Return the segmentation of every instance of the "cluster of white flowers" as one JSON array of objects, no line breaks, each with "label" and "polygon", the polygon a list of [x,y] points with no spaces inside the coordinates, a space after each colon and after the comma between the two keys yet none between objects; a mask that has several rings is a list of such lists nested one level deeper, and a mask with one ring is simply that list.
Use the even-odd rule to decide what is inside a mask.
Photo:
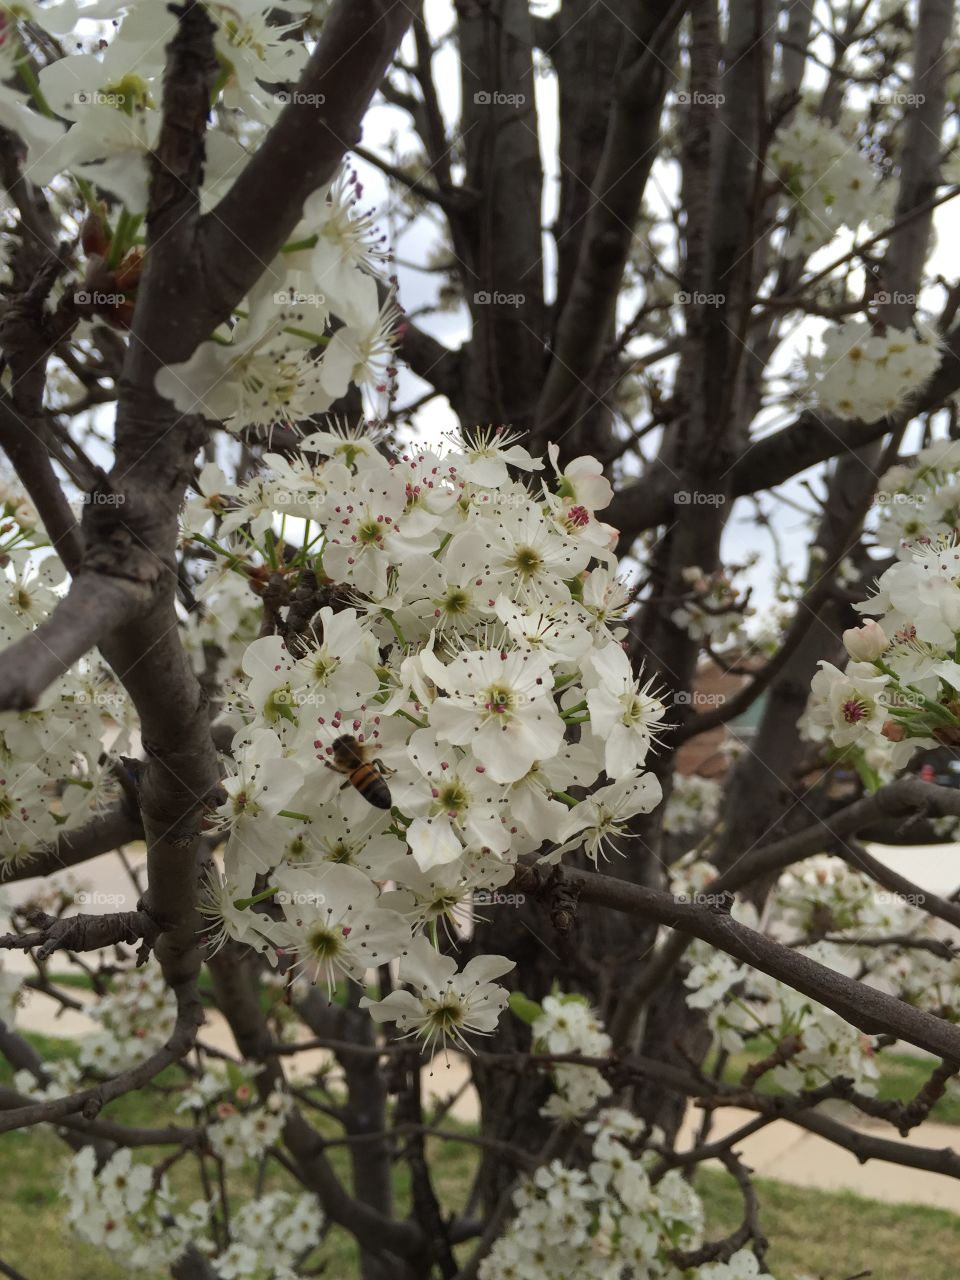
[{"label": "cluster of white flowers", "polygon": [[754,612],[732,581],[732,571],[723,569],[707,575],[699,566],[687,566],[681,573],[690,590],[690,594],[671,614],[672,622],[694,639],[707,642],[711,647],[745,641],[744,621]]},{"label": "cluster of white flowers", "polygon": [[259,1159],[279,1139],[289,1104],[286,1095],[275,1093],[268,1099],[266,1105],[252,1105],[238,1106],[229,1102],[221,1102],[216,1109],[218,1119],[209,1125],[207,1132],[211,1148],[221,1159],[227,1168],[241,1168],[246,1161]]},{"label": "cluster of white flowers", "polygon": [[682,774],[678,772],[674,777],[672,790],[665,808],[663,823],[664,830],[671,835],[706,834],[717,821],[722,795],[722,788],[717,781],[694,774]]},{"label": "cluster of white flowers", "polygon": [[901,407],[909,394],[923,387],[935,373],[941,361],[941,339],[933,325],[917,318],[912,329],[896,329],[888,326],[876,327],[868,321],[850,321],[828,328],[824,333],[820,351],[807,357],[806,364],[811,394],[820,408],[843,419],[873,421],[882,419]]},{"label": "cluster of white flowers", "polygon": [[81,1148],[68,1165],[61,1190],[67,1204],[66,1217],[73,1230],[84,1240],[118,1255],[128,1265],[145,1271],[173,1263],[194,1239],[206,1230],[210,1207],[202,1200],[194,1201],[185,1211],[176,1205],[165,1176],[157,1178],[150,1164],[133,1161],[132,1149],[120,1148],[98,1170],[96,1153],[92,1145]]},{"label": "cluster of white flowers", "polygon": [[954,1020],[960,1017],[960,1010],[954,1010],[956,985],[960,979],[960,962],[923,948],[857,945],[857,939],[903,937],[925,942],[935,940],[957,942],[956,929],[930,917],[915,900],[879,888],[869,877],[848,867],[841,859],[819,855],[782,874],[775,897],[776,932],[790,939],[844,933],[851,941],[843,943],[843,967],[910,1003]]},{"label": "cluster of white flowers", "polygon": [[[127,748],[131,716],[130,704],[121,686],[105,668],[85,661],[52,684],[31,711],[5,713],[0,719],[0,877],[48,850],[62,833],[83,826],[114,800],[119,790],[114,771],[117,755]],[[48,583],[63,573],[58,561],[47,558],[37,567],[25,552],[13,552],[0,574],[0,643],[5,644],[31,631],[52,609],[57,598]]]},{"label": "cluster of white flowers", "polygon": [[812,697],[802,724],[807,735],[850,753],[885,740],[892,768],[902,767],[917,748],[960,743],[960,663],[956,658],[960,629],[960,543],[954,534],[913,543],[909,559],[900,559],[881,575],[874,596],[856,606],[861,613],[880,616],[844,633],[844,643],[851,660],[843,672],[825,661],[812,684]]},{"label": "cluster of white flowers", "polygon": [[[606,1057],[613,1043],[585,998],[572,994],[544,997],[540,1013],[532,1023],[533,1051],[554,1054],[578,1054],[588,1057]],[[553,1071],[555,1091],[541,1110],[542,1114],[570,1120],[586,1116],[600,1099],[609,1096],[611,1089],[601,1072],[592,1066],[558,1063]]]},{"label": "cluster of white flowers", "polygon": [[696,1193],[677,1170],[670,1170],[654,1185],[649,1172],[657,1157],[651,1150],[636,1156],[633,1149],[643,1135],[643,1123],[624,1109],[606,1109],[584,1127],[592,1139],[592,1157],[586,1169],[570,1167],[557,1160],[537,1170],[514,1194],[516,1216],[479,1267],[480,1280],[568,1280],[572,1275],[590,1280],[616,1280],[625,1275],[641,1275],[653,1280],[681,1275],[667,1256],[670,1249],[695,1247],[702,1239],[703,1210]]},{"label": "cluster of white flowers", "polygon": [[[960,963],[923,949],[905,950],[896,945],[876,946],[870,940],[905,937],[946,940],[952,931],[929,918],[917,903],[878,889],[875,883],[834,856],[817,855],[783,873],[766,911],[768,932],[832,969],[864,980],[911,1003],[946,1017],[959,1017],[952,993],[960,976]],[[688,1005],[704,1011],[719,1047],[736,1054],[747,1052],[759,1062],[783,1050],[783,1058],[764,1077],[785,1089],[814,1088],[839,1074],[853,1079],[863,1092],[873,1092],[879,1071],[871,1039],[834,1013],[780,982],[697,940],[688,952],[692,965],[685,979]],[[702,861],[685,868],[677,884],[683,893],[707,891],[716,868]],[[756,910],[738,900],[733,915],[756,928]]]},{"label": "cluster of white flowers", "polygon": [[85,1145],[69,1164],[61,1190],[67,1202],[67,1220],[82,1239],[116,1254],[128,1265],[147,1272],[172,1265],[191,1244],[209,1257],[214,1274],[222,1280],[295,1280],[297,1264],[320,1242],[323,1219],[315,1197],[274,1191],[246,1201],[242,1213],[231,1215],[229,1244],[220,1249],[207,1231],[215,1203],[198,1199],[183,1209],[172,1194],[165,1175],[157,1175],[149,1163],[133,1161],[131,1149],[121,1147],[98,1171],[94,1147]]},{"label": "cluster of white flowers", "polygon": [[[369,218],[355,211],[359,196],[355,175],[346,173],[309,197],[288,245],[270,264],[238,311],[239,320],[199,346],[186,362],[163,369],[157,377],[157,389],[183,412],[198,412],[237,431],[250,427],[293,426],[327,409],[354,383],[383,395],[389,391],[393,375],[393,343],[402,316],[392,301],[381,307],[375,271],[384,256],[380,240]],[[331,333],[333,320],[340,325]]]},{"label": "cluster of white flowers", "polygon": [[[762,1275],[754,1253],[742,1248],[727,1261],[680,1270],[670,1253],[698,1247],[703,1242],[704,1214],[699,1197],[678,1169],[668,1170],[654,1182],[651,1174],[662,1135],[622,1108],[610,1107],[598,1111],[582,1127],[591,1140],[590,1156],[583,1169],[554,1159],[525,1180],[514,1194],[515,1217],[479,1267],[480,1280],[566,1280],[572,1276],[601,1280],[620,1280],[624,1276],[642,1276],[652,1280],[745,1280]],[[605,1056],[611,1040],[582,996],[558,993],[544,999],[542,1009],[531,1004],[534,1051]],[[589,1067],[558,1063],[553,1073],[559,1106],[552,1097],[542,1112],[568,1120],[585,1118],[611,1090],[599,1072]]]},{"label": "cluster of white flowers", "polygon": [[771,159],[792,202],[793,226],[784,248],[788,256],[807,256],[833,240],[841,228],[856,229],[861,223],[878,218],[878,203],[885,203],[869,161],[859,148],[857,141],[805,110],[797,110],[776,133],[770,148]]},{"label": "cluster of white flowers", "polygon": [[[82,1077],[82,1073],[77,1063],[73,1058],[65,1056],[45,1061],[43,1065],[43,1081],[39,1080],[30,1070],[22,1069],[14,1073],[13,1083],[19,1093],[37,1100],[51,1100],[65,1096],[75,1092]],[[13,975],[4,975],[8,981]],[[12,1019],[6,1024],[12,1027]]]},{"label": "cluster of white flowers", "polygon": [[[66,173],[73,178],[89,211],[81,236],[89,284],[74,282],[77,297],[91,312],[124,329],[131,321],[143,264],[143,220],[147,207],[151,153],[159,138],[165,52],[177,26],[177,14],[150,0],[102,0],[84,12],[89,21],[85,40],[76,41],[77,5],[71,0],[59,3],[6,6],[0,59],[5,71],[0,93],[0,124],[23,140],[31,182],[47,186]],[[156,387],[183,412],[199,412],[236,430],[294,424],[326,409],[354,383],[382,396],[393,383],[392,353],[401,315],[389,296],[382,302],[379,278],[389,257],[369,212],[361,208],[362,192],[355,174],[345,167],[330,183],[310,196],[290,240],[225,326],[198,347],[186,362],[160,370]],[[287,22],[276,22],[276,10],[255,0],[226,4],[213,0],[204,7],[217,28],[214,38],[218,67],[200,198],[208,212],[235,181],[292,94],[283,87],[296,82],[308,59],[308,45],[289,34],[315,17],[313,0],[292,0],[283,7]],[[32,24],[55,37],[70,33],[78,50],[34,70]],[[34,86],[32,95],[9,86],[18,79]]]},{"label": "cluster of white flowers", "polygon": [[947,537],[960,530],[960,440],[940,439],[923,448],[909,464],[898,464],[888,470],[880,479],[877,498],[879,514],[876,533],[878,543],[894,549],[900,558],[909,559],[915,542]]},{"label": "cluster of white flowers", "polygon": [[[232,491],[228,506],[204,506],[203,541],[236,570],[238,556],[222,542],[246,519],[253,530],[241,567],[251,583],[270,554],[264,538],[279,520],[302,539],[282,568],[292,591],[306,574],[337,585],[340,604],[320,606],[305,633],[259,637],[246,647],[229,702],[235,736],[216,822],[227,835],[223,874],[210,879],[205,904],[212,938],[232,937],[253,945],[328,989],[399,958],[401,981],[412,988],[368,1004],[375,1019],[390,1020],[429,1043],[493,1029],[506,995],[493,981],[513,966],[502,957],[477,957],[461,972],[427,940],[423,930],[468,916],[475,893],[504,885],[518,856],[538,850],[554,859],[579,846],[600,857],[633,815],[659,803],[660,785],[642,770],[665,711],[660,702],[635,676],[622,644],[621,616],[628,597],[610,548],[612,531],[594,514],[611,496],[598,462],[578,458],[546,485],[532,478],[543,467],[501,431],[478,430],[440,451],[421,447],[393,460],[379,450],[376,434],[333,429],[306,440],[317,461],[292,464],[270,454],[271,474]],[[358,752],[374,763],[355,788],[342,776],[343,738],[355,768]],[[209,474],[208,492],[223,495],[223,479]],[[268,892],[253,888],[258,876],[267,876]],[[598,788],[579,800],[570,789]],[[270,896],[277,911],[256,910]],[[511,480],[509,466],[531,479]]]},{"label": "cluster of white flowers", "polygon": [[[850,1077],[863,1092],[873,1092],[879,1074],[870,1038],[832,1011],[781,982],[735,961],[725,954],[698,941],[691,946],[692,967],[684,982],[690,992],[686,1003],[703,1011],[719,1046],[730,1053],[742,1053],[746,1048],[760,1060],[788,1044],[793,1046],[785,1060],[771,1069],[766,1077],[788,1091],[815,1088],[837,1076]],[[818,962],[850,976],[859,970],[847,946],[816,942],[804,947],[803,952]]]},{"label": "cluster of white flowers", "polygon": [[82,1039],[79,1059],[82,1066],[95,1069],[99,1073],[110,1076],[126,1069],[149,1056],[165,1043],[172,1033],[176,1018],[175,1000],[157,965],[124,970],[113,976],[108,993],[100,997],[88,1013],[103,1028]]},{"label": "cluster of white flowers", "polygon": [[278,1191],[247,1201],[232,1226],[234,1239],[227,1248],[213,1257],[212,1264],[217,1275],[223,1280],[296,1280],[302,1273],[300,1266],[303,1257],[319,1243],[324,1219],[315,1198],[308,1195],[296,1196]]},{"label": "cluster of white flowers", "polygon": [[779,881],[776,894],[777,922],[795,936],[813,936],[851,930],[861,934],[908,933],[926,920],[926,916],[903,899],[877,888],[876,884],[863,874],[852,869],[839,858],[819,854],[784,872]]}]

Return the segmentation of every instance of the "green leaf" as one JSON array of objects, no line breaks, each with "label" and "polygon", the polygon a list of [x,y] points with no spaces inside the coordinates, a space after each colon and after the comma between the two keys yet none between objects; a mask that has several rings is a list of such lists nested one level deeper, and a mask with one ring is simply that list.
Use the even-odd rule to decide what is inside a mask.
[{"label": "green leaf", "polygon": [[524,1023],[531,1025],[542,1015],[543,1011],[539,1003],[528,998],[521,992],[512,992],[509,997],[509,1006],[512,1012]]}]

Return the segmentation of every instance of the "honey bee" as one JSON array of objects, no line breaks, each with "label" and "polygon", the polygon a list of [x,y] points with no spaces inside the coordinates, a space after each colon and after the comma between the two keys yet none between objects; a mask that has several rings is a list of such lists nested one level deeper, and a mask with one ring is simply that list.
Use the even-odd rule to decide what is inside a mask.
[{"label": "honey bee", "polygon": [[338,737],[332,744],[332,759],[331,768],[347,777],[345,785],[352,785],[373,807],[388,810],[392,807],[392,798],[384,777],[395,771],[387,769],[379,759],[368,759],[369,748],[360,742],[352,735],[345,734]]}]

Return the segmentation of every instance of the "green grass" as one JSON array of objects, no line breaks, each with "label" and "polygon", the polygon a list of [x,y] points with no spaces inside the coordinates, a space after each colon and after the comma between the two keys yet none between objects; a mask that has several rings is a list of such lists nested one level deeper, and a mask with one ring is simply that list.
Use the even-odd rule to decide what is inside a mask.
[{"label": "green grass", "polygon": [[[772,1243],[767,1264],[778,1280],[791,1280],[799,1273],[821,1280],[841,1280],[869,1269],[871,1280],[955,1280],[960,1242],[960,1216],[920,1206],[877,1203],[849,1193],[823,1192],[757,1179],[762,1228]],[[63,1207],[57,1191],[65,1159],[65,1145],[50,1131],[27,1130],[0,1136],[0,1167],[3,1171],[2,1212],[0,1216],[0,1259],[19,1269],[30,1280],[129,1280],[128,1267],[71,1236],[63,1227]],[[479,1154],[475,1148],[428,1139],[428,1157],[442,1204],[447,1212],[461,1210]],[[742,1208],[739,1189],[724,1172],[704,1167],[697,1172],[696,1185],[705,1202],[709,1234],[716,1239],[739,1226]],[[173,1116],[170,1096],[156,1091],[120,1097],[104,1109],[104,1115],[129,1124],[153,1125],[186,1119]],[[332,1229],[322,1250],[327,1276],[341,1280],[358,1280],[356,1245],[346,1231]],[[927,1063],[898,1054],[884,1070],[883,1096],[910,1097],[922,1083]],[[189,1201],[199,1193],[193,1162],[187,1158],[171,1170],[170,1184]],[[75,1042],[33,1034],[29,1037],[45,1057],[76,1053]],[[405,1165],[396,1169],[396,1212],[401,1216],[409,1210],[409,1180]],[[333,1165],[349,1186],[348,1155],[344,1148],[329,1150]],[[285,1172],[273,1166],[266,1189],[297,1188]],[[253,1187],[253,1167],[231,1176],[231,1185]],[[314,1114],[313,1123],[330,1137],[339,1132],[333,1121]],[[170,1086],[183,1078],[175,1067],[158,1077],[158,1086]],[[136,1280],[168,1280],[167,1273],[140,1272]],[[0,1083],[9,1083],[11,1070],[0,1060]],[[142,1149],[141,1159],[160,1158],[161,1150]],[[467,1257],[469,1245],[457,1253]],[[960,1110],[951,1100],[952,1115]]]},{"label": "green grass", "polygon": [[[960,1245],[960,1217],[947,1211],[920,1206],[880,1203],[846,1192],[824,1192],[756,1178],[762,1230],[772,1244],[767,1256],[768,1270],[780,1280],[792,1280],[797,1273],[827,1280],[840,1280],[869,1270],[870,1280],[957,1280]],[[742,1219],[742,1200],[736,1184],[722,1172],[701,1168],[694,1182],[705,1203],[708,1227],[713,1239],[736,1229]]]}]

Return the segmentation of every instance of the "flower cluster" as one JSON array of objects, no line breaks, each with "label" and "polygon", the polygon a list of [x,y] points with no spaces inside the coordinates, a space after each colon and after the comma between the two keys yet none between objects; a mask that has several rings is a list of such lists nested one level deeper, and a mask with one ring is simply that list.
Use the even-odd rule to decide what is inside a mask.
[{"label": "flower cluster", "polygon": [[300,1273],[294,1269],[320,1241],[323,1220],[315,1197],[278,1191],[262,1194],[245,1202],[241,1213],[231,1215],[229,1243],[220,1248],[208,1233],[214,1203],[198,1199],[183,1209],[172,1193],[165,1174],[158,1176],[149,1163],[133,1161],[130,1148],[121,1148],[97,1170],[95,1148],[85,1145],[68,1165],[62,1189],[67,1205],[67,1220],[82,1239],[108,1250],[143,1272],[171,1266],[191,1244],[210,1258],[213,1273],[222,1280],[288,1280]]},{"label": "flower cluster", "polygon": [[[858,977],[912,1004],[953,1020],[959,1017],[954,994],[960,971],[960,962],[939,956],[928,944],[944,940],[945,929],[909,900],[881,891],[866,875],[854,871],[838,858],[817,855],[781,875],[767,913],[770,933],[835,971]],[[768,1064],[763,1077],[786,1090],[817,1087],[840,1075],[853,1079],[862,1092],[873,1093],[879,1073],[872,1040],[841,1017],[778,981],[700,942],[693,943],[688,954],[693,963],[685,979],[688,1005],[703,1010],[720,1048]],[[696,864],[686,872],[688,881],[708,889],[708,864]],[[756,925],[755,911],[737,901],[733,914]],[[917,939],[918,947],[905,949],[896,944],[898,938]]]},{"label": "flower cluster", "polygon": [[90,1010],[90,1015],[103,1029],[82,1039],[80,1064],[109,1076],[126,1069],[152,1054],[168,1040],[173,1030],[176,1017],[175,1001],[158,967],[125,969],[113,976],[109,992],[99,998]]},{"label": "flower cluster", "polygon": [[[760,1060],[773,1056],[777,1063],[769,1069],[769,1080],[789,1091],[815,1088],[840,1075],[853,1079],[862,1092],[873,1092],[878,1072],[871,1040],[837,1014],[776,979],[735,962],[725,954],[696,941],[691,948],[692,967],[684,982],[689,991],[687,1004],[703,1010],[719,1046],[730,1053],[742,1053],[746,1048]],[[856,961],[851,959],[848,946],[820,942],[807,945],[803,952],[828,967],[852,975],[856,970]]]},{"label": "flower cluster", "polygon": [[266,269],[249,297],[239,306],[236,322],[198,346],[186,362],[163,369],[157,376],[157,389],[182,412],[200,413],[238,432],[246,428],[292,427],[326,410],[354,384],[385,393],[393,376],[393,346],[401,315],[393,303],[381,305],[375,272],[384,254],[370,218],[355,210],[360,196],[355,174],[345,172],[309,197],[288,245]]},{"label": "flower cluster", "polygon": [[[564,1280],[573,1275],[598,1280],[618,1280],[628,1274],[653,1280],[745,1280],[762,1275],[753,1252],[741,1248],[727,1261],[680,1270],[672,1255],[701,1245],[705,1215],[699,1197],[677,1168],[653,1175],[662,1135],[625,1110],[613,1106],[596,1111],[596,1104],[611,1092],[599,1071],[588,1067],[560,1064],[553,1075],[560,1106],[547,1104],[543,1113],[582,1121],[592,1112],[596,1113],[582,1125],[591,1145],[583,1168],[554,1159],[525,1180],[514,1194],[515,1217],[480,1265],[479,1280],[526,1280],[535,1277]],[[606,1055],[610,1039],[585,1001],[579,996],[557,993],[545,999],[541,1008],[529,1002],[535,1051]]]},{"label": "flower cluster", "polygon": [[216,1275],[225,1280],[291,1280],[302,1273],[299,1269],[303,1259],[321,1240],[323,1218],[315,1197],[307,1195],[294,1196],[287,1192],[275,1191],[246,1202],[233,1225],[233,1239],[226,1249],[213,1255],[212,1262]]},{"label": "flower cluster", "polygon": [[[930,917],[916,901],[880,889],[864,874],[851,869],[837,857],[817,856],[782,874],[775,897],[776,930],[789,939],[826,937],[842,933],[851,939],[843,944],[845,968],[856,962],[854,972],[863,974],[866,981],[894,993],[911,1004],[952,1020],[960,1019],[960,1010],[955,1009],[955,992],[960,973],[960,961],[940,955],[923,944],[937,940],[955,942],[955,930]],[[858,941],[885,937],[906,938],[919,943],[918,947],[874,946]]]},{"label": "flower cluster", "polygon": [[771,159],[791,200],[792,227],[785,244],[785,252],[790,256],[807,256],[833,240],[841,228],[855,229],[878,215],[878,183],[868,160],[859,149],[857,142],[804,109],[794,113],[775,135],[770,150]]},{"label": "flower cluster", "polygon": [[671,1249],[697,1246],[702,1236],[703,1209],[695,1192],[676,1169],[668,1172],[654,1185],[649,1172],[657,1157],[651,1150],[637,1157],[633,1150],[644,1129],[641,1121],[622,1109],[608,1109],[584,1126],[592,1141],[591,1159],[586,1170],[568,1166],[556,1159],[539,1170],[514,1193],[515,1217],[479,1267],[480,1280],[524,1280],[535,1276],[550,1280],[567,1280],[572,1275],[590,1280],[617,1280],[626,1273],[665,1280],[679,1274],[667,1255]]},{"label": "flower cluster", "polygon": [[172,1264],[195,1238],[205,1231],[209,1215],[209,1206],[201,1199],[182,1210],[176,1205],[165,1176],[155,1179],[153,1168],[146,1162],[133,1163],[131,1148],[119,1148],[98,1170],[96,1153],[92,1144],[81,1148],[67,1167],[61,1191],[67,1203],[66,1217],[73,1230],[84,1240],[114,1253],[128,1264],[144,1271]]},{"label": "flower cluster", "polygon": [[[534,1050],[554,1054],[579,1054],[585,1057],[606,1057],[613,1044],[594,1012],[583,998],[573,994],[557,995],[545,997],[539,1014],[532,1023]],[[567,1119],[582,1118],[593,1110],[597,1102],[611,1094],[610,1086],[598,1069],[588,1066],[561,1063],[556,1065],[553,1075],[555,1091],[541,1110],[541,1114]]]},{"label": "flower cluster", "polygon": [[[22,140],[31,181],[44,187],[69,174],[87,207],[80,215],[84,273],[72,286],[83,324],[100,318],[123,330],[131,324],[144,263],[143,222],[148,204],[150,160],[161,130],[162,80],[167,48],[178,23],[176,15],[149,0],[106,0],[88,11],[90,34],[71,46],[77,50],[35,69],[35,29],[43,27],[53,44],[57,35],[76,35],[77,5],[71,0],[39,6],[31,2],[5,7],[0,62],[6,70],[0,96],[0,124]],[[376,394],[389,393],[395,374],[391,359],[401,317],[380,277],[389,257],[363,199],[357,175],[345,167],[323,188],[310,195],[287,243],[228,321],[182,363],[161,369],[155,385],[181,412],[200,413],[237,431],[295,424],[325,410],[354,383]],[[213,24],[217,68],[199,197],[204,211],[211,211],[240,174],[291,95],[281,87],[296,83],[308,59],[307,43],[291,36],[314,20],[316,6],[309,0],[292,0],[282,7],[286,22],[256,0],[227,4],[213,0],[204,7]],[[70,374],[56,366],[59,399]],[[33,88],[31,95],[8,86],[19,81]]]},{"label": "flower cluster", "polygon": [[901,330],[887,326],[877,327],[868,321],[849,321],[826,330],[820,351],[806,360],[811,393],[822,410],[848,420],[876,421],[885,418],[903,405],[909,394],[923,387],[935,373],[941,361],[940,339],[934,327],[918,319],[912,329]]},{"label": "flower cluster", "polygon": [[881,545],[893,548],[900,558],[909,559],[916,541],[947,537],[960,530],[960,441],[942,438],[921,449],[910,463],[894,465],[880,478],[877,497],[879,513],[876,536]]},{"label": "flower cluster", "polygon": [[[492,1030],[506,996],[494,980],[513,966],[502,957],[477,957],[462,970],[427,941],[441,923],[454,941],[477,896],[509,882],[517,857],[535,851],[555,859],[581,846],[597,859],[623,834],[628,819],[660,802],[659,784],[643,770],[665,711],[658,698],[635,675],[622,645],[621,615],[629,597],[610,549],[612,531],[595,514],[611,493],[597,462],[581,457],[543,483],[543,466],[502,431],[477,430],[438,450],[419,448],[391,458],[374,432],[332,428],[303,442],[311,461],[294,464],[269,454],[270,473],[226,493],[223,478],[207,471],[204,496],[187,513],[194,532],[234,577],[256,591],[266,566],[285,583],[277,630],[247,644],[226,702],[235,733],[223,783],[226,799],[211,820],[227,837],[223,868],[206,885],[204,906],[211,941],[237,938],[328,990],[395,959],[406,990],[364,1002],[378,1021],[392,1020],[430,1045]],[[270,559],[278,523],[291,549],[284,565]],[[239,554],[227,540],[241,526],[248,530],[247,550]],[[315,591],[311,606],[294,627],[303,590]],[[216,585],[205,597],[218,614]]]},{"label": "flower cluster", "polygon": [[[106,668],[87,660],[52,684],[32,710],[8,713],[0,717],[0,876],[42,854],[62,833],[85,825],[118,793],[115,771],[118,754],[126,749],[132,721],[130,704],[121,686]],[[0,573],[0,643],[6,644],[28,633],[51,612],[57,598],[54,589],[64,572],[58,560],[49,557],[38,564],[26,551],[12,553]]]},{"label": "flower cluster", "polygon": [[722,797],[722,788],[718,782],[698,775],[677,773],[674,777],[672,791],[665,807],[663,829],[671,835],[687,835],[702,834],[710,830],[717,821]]},{"label": "flower cluster", "polygon": [[891,767],[901,767],[916,749],[960,742],[960,663],[956,658],[960,629],[960,541],[953,535],[914,543],[909,559],[900,559],[881,575],[874,596],[856,606],[861,613],[880,616],[844,633],[844,643],[851,660],[843,672],[825,661],[813,682],[812,699],[804,718],[808,736],[828,740],[837,748],[862,748],[881,741],[891,744]]},{"label": "flower cluster", "polygon": [[276,1143],[282,1131],[288,1101],[283,1094],[273,1094],[265,1106],[221,1102],[216,1109],[218,1119],[208,1126],[207,1134],[211,1148],[227,1168],[242,1168],[245,1162],[262,1158],[268,1148]]}]

